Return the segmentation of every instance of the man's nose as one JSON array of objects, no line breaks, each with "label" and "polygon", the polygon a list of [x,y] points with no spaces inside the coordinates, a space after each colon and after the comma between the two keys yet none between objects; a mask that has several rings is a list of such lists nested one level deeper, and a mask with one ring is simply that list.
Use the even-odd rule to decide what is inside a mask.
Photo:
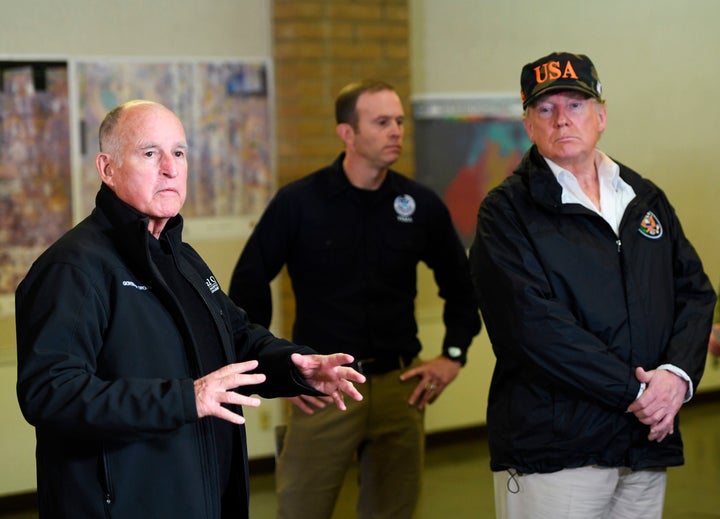
[{"label": "man's nose", "polygon": [[567,116],[566,111],[564,107],[557,107],[555,114],[555,126],[563,126],[567,125],[569,120]]},{"label": "man's nose", "polygon": [[177,168],[172,156],[171,155],[163,154],[160,160],[160,173],[164,175],[169,177],[173,177],[177,176]]}]

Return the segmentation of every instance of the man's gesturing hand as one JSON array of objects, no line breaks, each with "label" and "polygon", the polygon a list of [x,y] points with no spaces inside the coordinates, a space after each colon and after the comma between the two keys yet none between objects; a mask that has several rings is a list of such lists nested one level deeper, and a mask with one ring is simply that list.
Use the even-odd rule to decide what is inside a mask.
[{"label": "man's gesturing hand", "polygon": [[302,355],[295,353],[290,357],[308,384],[315,389],[331,397],[339,409],[346,410],[342,394],[346,394],[356,401],[362,400],[362,396],[351,382],[364,383],[366,379],[364,376],[353,369],[343,365],[353,362],[353,357],[346,354],[318,355]]},{"label": "man's gesturing hand", "polygon": [[232,390],[241,386],[260,384],[265,381],[265,374],[244,374],[258,367],[258,360],[252,360],[246,362],[230,364],[194,381],[197,411],[200,418],[207,416],[214,416],[236,424],[243,424],[245,421],[244,417],[227,409],[221,404],[234,404],[255,407],[260,406],[260,399],[238,394]]}]

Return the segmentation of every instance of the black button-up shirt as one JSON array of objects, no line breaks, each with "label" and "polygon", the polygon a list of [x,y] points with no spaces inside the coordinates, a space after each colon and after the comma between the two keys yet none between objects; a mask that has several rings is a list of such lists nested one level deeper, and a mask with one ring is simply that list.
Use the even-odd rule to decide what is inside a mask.
[{"label": "black button-up shirt", "polygon": [[272,312],[270,281],[287,265],[296,299],[296,315],[292,340],[326,354],[340,352],[352,354],[358,359],[395,355],[414,356],[421,350],[415,318],[416,276],[418,262],[423,261],[433,270],[440,296],[445,300],[443,315],[446,331],[443,348],[458,347],[464,352],[480,329],[479,313],[470,277],[466,253],[452,224],[449,212],[439,197],[428,188],[391,170],[377,191],[358,190],[348,180],[342,169],[342,153],[333,164],[281,188],[268,206],[249,239],[234,270],[229,296],[247,311],[252,321],[268,327]]}]

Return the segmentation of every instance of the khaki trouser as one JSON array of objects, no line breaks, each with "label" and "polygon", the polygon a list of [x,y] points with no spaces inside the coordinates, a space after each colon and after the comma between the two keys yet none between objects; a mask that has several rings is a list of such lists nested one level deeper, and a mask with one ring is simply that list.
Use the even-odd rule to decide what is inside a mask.
[{"label": "khaki trouser", "polygon": [[278,519],[329,519],[351,462],[357,457],[359,465],[359,483],[358,516],[362,519],[408,519],[412,517],[420,494],[425,443],[424,438],[424,413],[406,403],[419,380],[399,381],[400,369],[381,375],[370,376],[365,384],[356,385],[364,397],[360,403],[346,398],[347,411],[339,411],[332,403],[310,416],[292,406],[276,470],[276,479],[278,498]]},{"label": "khaki trouser", "polygon": [[524,475],[512,474],[507,471],[494,472],[496,519],[556,519],[560,518],[605,519],[660,519],[662,515],[666,483],[666,469],[656,469],[633,471],[627,468],[588,466],[544,474],[530,474]]}]

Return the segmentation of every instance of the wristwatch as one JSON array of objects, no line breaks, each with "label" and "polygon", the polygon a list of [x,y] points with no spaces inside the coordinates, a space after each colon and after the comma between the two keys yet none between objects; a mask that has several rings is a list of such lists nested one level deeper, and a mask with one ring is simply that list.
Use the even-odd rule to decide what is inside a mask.
[{"label": "wristwatch", "polygon": [[462,348],[455,346],[448,346],[443,349],[443,355],[448,358],[454,361],[460,362],[460,364],[464,366],[466,362],[466,352]]}]

